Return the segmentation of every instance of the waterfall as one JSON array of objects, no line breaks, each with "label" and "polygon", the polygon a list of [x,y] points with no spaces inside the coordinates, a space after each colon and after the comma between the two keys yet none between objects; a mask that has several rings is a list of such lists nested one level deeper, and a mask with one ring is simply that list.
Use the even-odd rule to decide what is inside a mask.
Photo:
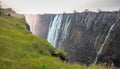
[{"label": "waterfall", "polygon": [[65,39],[66,37],[67,39],[68,33],[69,28],[68,30],[68,28],[71,22],[71,20],[70,16],[67,16],[67,18],[63,26],[62,25],[62,30],[61,34],[62,32],[61,37],[62,38],[61,41],[59,43],[59,49],[64,49],[63,45],[61,48],[61,46],[63,43]]},{"label": "waterfall", "polygon": [[[63,41],[67,36],[67,34],[68,28],[70,24],[71,20],[69,16],[68,17],[66,21],[63,33]],[[69,19],[70,19],[70,20],[69,21]]]},{"label": "waterfall", "polygon": [[101,53],[105,44],[107,40],[110,35],[111,31],[117,22],[119,21],[120,17],[119,15],[118,18],[114,24],[112,25],[111,26],[106,36],[104,41],[99,50],[97,53],[94,63],[95,65],[97,63],[99,56]]},{"label": "waterfall", "polygon": [[112,25],[111,26],[106,36],[104,41],[99,50],[97,53],[94,64],[96,64],[99,56],[101,53],[105,44],[107,40],[110,35],[111,30],[112,30],[115,25],[115,23]]},{"label": "waterfall", "polygon": [[100,36],[99,34],[96,38],[94,45],[94,50],[96,47],[97,43]]},{"label": "waterfall", "polygon": [[51,18],[49,26],[49,30],[51,28],[52,24],[53,23],[52,18]]},{"label": "waterfall", "polygon": [[61,13],[60,15],[56,15],[52,23],[51,25],[50,23],[51,27],[49,26],[50,27],[49,30],[47,39],[49,43],[50,42],[52,45],[56,46],[56,44],[60,30],[62,18],[63,16]]}]

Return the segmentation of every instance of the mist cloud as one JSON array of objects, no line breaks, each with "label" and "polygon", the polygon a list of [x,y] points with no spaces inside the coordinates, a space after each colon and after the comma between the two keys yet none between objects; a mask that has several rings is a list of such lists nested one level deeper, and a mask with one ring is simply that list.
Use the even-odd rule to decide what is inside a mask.
[{"label": "mist cloud", "polygon": [[66,12],[70,12],[74,10],[83,11],[84,9],[88,9],[93,10],[93,11],[97,9],[110,10],[116,10],[120,9],[120,0],[0,0],[5,4],[9,6],[7,7],[11,7],[14,8],[17,12],[24,13],[53,13]]}]

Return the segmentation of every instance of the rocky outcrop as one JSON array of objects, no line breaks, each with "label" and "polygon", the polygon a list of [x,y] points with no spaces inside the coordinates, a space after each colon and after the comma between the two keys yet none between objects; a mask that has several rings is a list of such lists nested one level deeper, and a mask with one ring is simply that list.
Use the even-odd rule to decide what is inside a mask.
[{"label": "rocky outcrop", "polygon": [[[44,38],[48,39],[49,42],[57,47],[57,48],[65,50],[67,53],[67,57],[69,58],[70,62],[76,62],[84,64],[97,63],[103,62],[102,59],[105,62],[109,62],[106,59],[105,61],[106,57],[111,59],[109,61],[112,62],[117,66],[119,66],[120,64],[120,63],[116,61],[119,61],[120,55],[119,51],[120,49],[120,12],[116,12],[118,11],[114,12],[85,12],[81,13],[75,12],[77,13],[64,14],[52,15],[38,15],[41,17],[37,17],[42,21],[38,21],[36,25],[34,22],[31,23],[35,24],[35,27],[32,29],[37,29],[36,33],[33,32],[35,31],[31,31],[35,34],[43,37]],[[31,27],[34,25],[30,26]],[[51,21],[50,19],[51,17]],[[42,33],[39,33],[40,32]]]},{"label": "rocky outcrop", "polygon": [[59,53],[55,51],[49,51],[51,54],[51,56],[56,57],[63,61],[68,62],[67,56],[66,55],[59,52]]},{"label": "rocky outcrop", "polygon": [[23,18],[24,19],[25,18],[23,14],[16,13],[12,8],[8,8],[4,9],[2,7],[1,11],[2,9],[2,14],[0,15],[5,16],[11,16],[19,18]]}]

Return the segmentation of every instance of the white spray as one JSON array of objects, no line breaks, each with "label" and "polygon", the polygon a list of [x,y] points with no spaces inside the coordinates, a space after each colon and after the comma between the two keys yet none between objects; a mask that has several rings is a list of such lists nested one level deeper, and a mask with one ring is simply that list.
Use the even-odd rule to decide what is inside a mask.
[{"label": "white spray", "polygon": [[[50,42],[52,45],[56,46],[56,44],[60,30],[62,18],[64,16],[62,14],[60,15],[56,15],[52,23],[52,25],[49,29],[48,35],[47,39],[49,43]],[[51,25],[51,24],[50,23],[50,25]]]}]

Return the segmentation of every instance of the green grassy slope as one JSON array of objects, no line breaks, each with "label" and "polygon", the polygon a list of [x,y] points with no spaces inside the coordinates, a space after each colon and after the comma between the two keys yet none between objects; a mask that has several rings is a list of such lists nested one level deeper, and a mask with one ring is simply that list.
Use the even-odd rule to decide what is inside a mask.
[{"label": "green grassy slope", "polygon": [[[43,39],[33,35],[27,30],[25,26],[25,22],[24,20],[20,18],[10,17],[0,17],[0,69],[87,69],[85,66],[81,66],[77,64],[71,64],[63,62],[59,59],[51,56],[48,50],[53,50],[58,51],[58,50],[52,47],[47,41]],[[89,69],[104,69],[97,66],[90,66]]]}]

